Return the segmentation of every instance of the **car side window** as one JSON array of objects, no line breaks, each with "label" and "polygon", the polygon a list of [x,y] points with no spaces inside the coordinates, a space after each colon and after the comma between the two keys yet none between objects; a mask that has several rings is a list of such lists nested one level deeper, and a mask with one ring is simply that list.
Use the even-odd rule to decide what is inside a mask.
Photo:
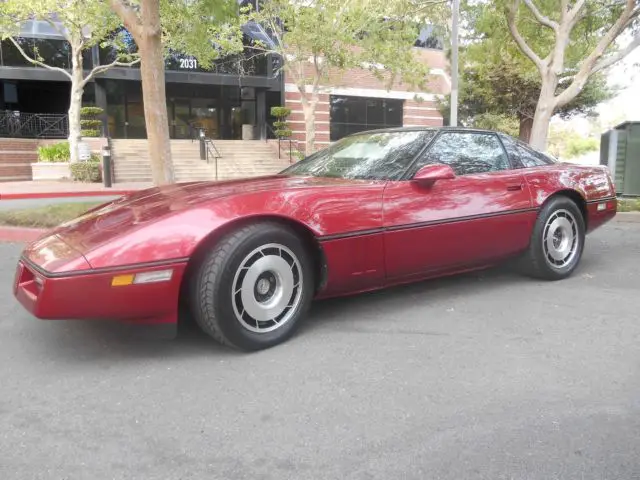
[{"label": "car side window", "polygon": [[444,132],[437,137],[431,147],[412,169],[411,176],[415,175],[419,169],[428,164],[445,164],[451,166],[457,176],[507,170],[511,168],[508,157],[497,136],[492,133],[460,132]]},{"label": "car side window", "polygon": [[521,144],[517,144],[516,147],[523,167],[531,167],[548,165],[552,163],[550,160],[543,155],[528,148]]},{"label": "car side window", "polygon": [[526,144],[520,141],[501,133],[499,135],[502,142],[509,155],[514,168],[525,168],[548,165],[555,163],[554,159],[546,155],[536,151],[531,148]]}]

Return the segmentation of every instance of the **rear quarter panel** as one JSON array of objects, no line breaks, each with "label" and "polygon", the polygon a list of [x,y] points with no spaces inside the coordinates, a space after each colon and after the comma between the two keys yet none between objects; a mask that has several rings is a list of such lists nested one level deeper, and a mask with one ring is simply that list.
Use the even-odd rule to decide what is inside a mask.
[{"label": "rear quarter panel", "polygon": [[[603,166],[588,166],[560,163],[549,166],[524,169],[525,176],[532,198],[533,206],[540,207],[552,196],[560,192],[565,192],[569,191],[577,193],[583,199],[587,214],[587,225],[588,231],[594,230],[615,216],[617,207],[614,185],[607,167]],[[598,204],[606,204],[605,210],[598,211]]]}]

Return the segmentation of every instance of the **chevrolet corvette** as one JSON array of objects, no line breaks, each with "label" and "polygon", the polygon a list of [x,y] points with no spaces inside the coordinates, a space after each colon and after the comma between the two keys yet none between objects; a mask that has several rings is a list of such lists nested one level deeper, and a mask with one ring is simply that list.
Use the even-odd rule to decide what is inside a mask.
[{"label": "chevrolet corvette", "polygon": [[585,244],[585,236],[616,216],[617,203],[612,179],[606,167],[565,164],[500,132],[457,128],[404,128],[355,133],[271,176],[229,181],[184,183],[146,189],[104,204],[50,231],[25,248],[17,266],[13,294],[38,319],[108,319],[157,324],[176,324],[184,306],[204,333],[227,346],[249,351],[272,347],[290,338],[305,318],[313,300],[358,293],[492,266],[513,258],[526,274],[540,279],[557,280],[570,276],[579,264]]}]

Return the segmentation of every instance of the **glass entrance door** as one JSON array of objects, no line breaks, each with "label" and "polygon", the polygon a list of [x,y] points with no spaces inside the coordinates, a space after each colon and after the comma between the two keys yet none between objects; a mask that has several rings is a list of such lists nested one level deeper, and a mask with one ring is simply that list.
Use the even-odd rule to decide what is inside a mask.
[{"label": "glass entrance door", "polygon": [[190,106],[189,99],[173,99],[172,104],[173,108],[169,110],[171,116],[170,119],[172,137],[176,139],[188,139],[191,137],[189,124],[190,120]]},{"label": "glass entrance door", "polygon": [[217,139],[221,138],[220,131],[220,108],[218,108],[218,102],[214,99],[207,99],[195,98],[191,100],[191,121],[194,126],[198,128],[204,128],[209,138]]}]

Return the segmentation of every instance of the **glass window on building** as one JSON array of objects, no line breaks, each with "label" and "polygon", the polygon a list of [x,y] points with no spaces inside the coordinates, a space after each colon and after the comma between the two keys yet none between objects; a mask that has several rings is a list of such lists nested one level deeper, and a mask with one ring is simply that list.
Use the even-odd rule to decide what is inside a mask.
[{"label": "glass window on building", "polygon": [[403,126],[403,100],[331,95],[330,100],[330,140],[335,141],[354,133],[370,130],[399,127]]},{"label": "glass window on building", "polygon": [[[6,39],[1,42],[1,52],[2,66],[13,67],[29,67],[33,66],[20,52],[18,49],[10,40]],[[29,38],[19,37],[16,40],[20,47],[26,54],[32,58],[35,56],[33,39]]]},{"label": "glass window on building", "polygon": [[433,25],[427,25],[420,29],[419,37],[415,42],[414,46],[420,48],[442,50],[444,49],[444,42],[442,29],[437,27]]},{"label": "glass window on building", "polygon": [[[71,69],[72,65],[71,56],[71,48],[69,44],[66,40],[51,38],[43,38],[19,37],[15,40],[27,55],[31,58],[42,61],[49,66],[58,68]],[[8,39],[0,42],[0,65],[10,67],[23,67],[44,68],[35,65],[27,60],[13,43]],[[83,62],[83,66],[86,70],[92,68],[91,49],[86,49],[82,52]]]}]

